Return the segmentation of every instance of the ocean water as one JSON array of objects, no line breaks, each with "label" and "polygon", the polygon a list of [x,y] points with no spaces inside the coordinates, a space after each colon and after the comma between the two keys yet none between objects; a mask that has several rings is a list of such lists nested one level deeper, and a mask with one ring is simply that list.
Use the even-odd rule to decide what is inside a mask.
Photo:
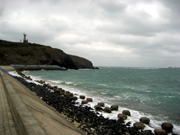
[{"label": "ocean water", "polygon": [[[43,70],[39,71],[24,71],[24,74],[29,75],[35,80],[44,80],[49,83],[53,86],[58,86],[77,94],[82,95],[93,98],[93,102],[88,105],[92,107],[99,102],[104,102],[105,106],[118,105],[120,110],[114,111],[110,114],[102,113],[105,117],[108,117],[112,119],[117,119],[117,115],[123,111],[128,109],[131,113],[131,117],[128,117],[127,122],[131,121],[133,126],[133,123],[138,122],[141,117],[146,117],[150,118],[150,125],[146,125],[146,129],[150,129],[159,128],[160,130],[162,122],[171,122],[174,126],[174,133],[180,134],[180,70],[169,70],[154,68],[137,68],[115,67],[101,67],[101,70],[79,70],[57,71],[47,71]],[[77,102],[81,102],[80,98]]]}]

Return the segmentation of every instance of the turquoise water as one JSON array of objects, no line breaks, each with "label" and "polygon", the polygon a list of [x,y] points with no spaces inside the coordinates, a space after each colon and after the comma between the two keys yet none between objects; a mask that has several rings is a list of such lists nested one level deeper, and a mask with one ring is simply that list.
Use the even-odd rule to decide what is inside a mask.
[{"label": "turquoise water", "polygon": [[153,120],[151,126],[155,128],[155,127],[159,126],[161,122],[172,122],[175,126],[175,130],[179,133],[180,125],[180,70],[169,70],[153,68],[142,68],[104,67],[99,70],[79,70],[57,71],[33,71],[25,72],[25,74],[30,75],[38,79],[42,79],[50,83],[55,85],[59,85],[67,89],[80,94],[84,94],[92,97],[97,101],[102,101],[110,105],[115,104],[120,106],[118,107],[126,108],[136,112],[136,116],[133,117],[134,121],[138,120],[134,117],[140,117],[144,115],[149,116]]}]

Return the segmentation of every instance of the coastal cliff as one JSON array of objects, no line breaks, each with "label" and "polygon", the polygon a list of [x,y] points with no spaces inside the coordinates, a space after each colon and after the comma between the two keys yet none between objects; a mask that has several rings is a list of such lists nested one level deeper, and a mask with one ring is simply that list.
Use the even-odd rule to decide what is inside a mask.
[{"label": "coastal cliff", "polygon": [[68,69],[80,69],[85,68],[94,69],[92,62],[84,58],[76,56],[66,54],[66,53],[59,49],[52,48],[49,46],[42,45],[34,43],[26,43],[12,42],[8,41],[0,40],[0,65],[20,64],[29,65],[56,65],[67,68]]}]

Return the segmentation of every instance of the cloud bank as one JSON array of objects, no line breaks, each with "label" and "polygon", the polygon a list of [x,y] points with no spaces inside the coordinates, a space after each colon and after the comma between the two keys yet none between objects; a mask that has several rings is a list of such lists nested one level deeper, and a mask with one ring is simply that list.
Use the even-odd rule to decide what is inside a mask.
[{"label": "cloud bank", "polygon": [[152,0],[148,1],[142,0],[98,0],[37,0],[0,0],[0,39],[15,41],[20,41],[22,38],[22,33],[27,33],[28,42],[44,44],[64,50],[67,53],[84,57],[92,61],[95,66],[120,66],[143,67],[180,67],[180,7],[179,9],[180,1],[178,0]]}]

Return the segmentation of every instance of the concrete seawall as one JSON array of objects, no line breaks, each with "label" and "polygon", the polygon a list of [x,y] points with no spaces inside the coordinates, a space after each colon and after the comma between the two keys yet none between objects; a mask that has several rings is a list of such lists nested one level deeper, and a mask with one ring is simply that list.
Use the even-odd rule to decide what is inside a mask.
[{"label": "concrete seawall", "polygon": [[[0,126],[3,125],[3,128],[0,127],[0,135],[1,134],[6,134],[7,130],[10,134],[15,135],[19,134],[22,135],[42,135],[40,134],[47,135],[45,134],[54,135],[65,135],[70,134],[77,135],[84,134],[83,132],[79,130],[76,126],[68,121],[61,115],[58,113],[52,108],[43,102],[28,89],[23,85],[15,79],[1,70],[0,71],[0,92],[1,96],[4,92],[4,101],[2,98],[0,101],[0,105],[4,106],[5,102],[8,109],[9,106],[9,111],[1,111],[3,112],[9,116],[9,120],[11,118],[11,124],[6,124],[5,120],[1,121],[0,122]],[[8,125],[12,125],[8,127],[13,127],[11,131],[11,128],[7,128]],[[6,98],[6,103],[5,101]]]}]

